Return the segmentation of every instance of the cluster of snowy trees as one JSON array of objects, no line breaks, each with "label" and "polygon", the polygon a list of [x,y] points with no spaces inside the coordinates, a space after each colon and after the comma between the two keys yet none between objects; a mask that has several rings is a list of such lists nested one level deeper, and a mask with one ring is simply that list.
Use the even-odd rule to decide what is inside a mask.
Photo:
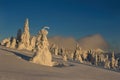
[{"label": "cluster of snowy trees", "polygon": [[1,44],[2,45],[7,47],[10,48],[21,50],[27,50],[35,52],[35,53],[31,60],[29,61],[37,64],[40,64],[48,66],[54,66],[54,63],[52,61],[52,53],[53,55],[62,56],[63,60],[66,61],[72,61],[81,63],[86,64],[94,65],[99,66],[104,66],[104,68],[112,69],[116,69],[119,68],[119,58],[115,58],[114,51],[110,57],[110,54],[106,54],[106,52],[101,49],[97,49],[87,50],[81,49],[81,48],[77,43],[75,50],[70,50],[66,49],[63,47],[64,48],[59,48],[58,46],[54,44],[50,47],[49,44],[49,42],[47,38],[48,31],[46,30],[50,27],[45,27],[40,30],[37,35],[38,36],[31,36],[29,30],[29,22],[27,18],[24,25],[23,33],[21,29],[18,30],[17,35],[16,37],[7,38],[2,41]]}]

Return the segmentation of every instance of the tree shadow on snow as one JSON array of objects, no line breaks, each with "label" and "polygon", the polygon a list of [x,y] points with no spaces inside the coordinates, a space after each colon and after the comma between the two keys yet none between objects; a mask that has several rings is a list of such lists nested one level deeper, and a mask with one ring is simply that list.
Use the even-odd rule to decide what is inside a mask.
[{"label": "tree shadow on snow", "polygon": [[0,49],[2,50],[13,53],[14,54],[17,56],[18,56],[25,60],[29,61],[31,58],[31,57],[18,52],[13,51],[5,49]]}]

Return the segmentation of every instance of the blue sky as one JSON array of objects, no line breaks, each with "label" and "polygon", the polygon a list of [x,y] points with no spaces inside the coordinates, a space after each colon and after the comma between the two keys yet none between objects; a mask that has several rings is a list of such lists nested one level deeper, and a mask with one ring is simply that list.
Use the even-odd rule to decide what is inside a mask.
[{"label": "blue sky", "polygon": [[24,22],[26,18],[29,18],[30,26],[30,31],[32,35],[36,34],[41,28],[42,27],[46,25],[50,27],[49,34],[50,32],[49,36],[53,36],[57,35],[64,36],[72,36],[78,39],[78,38],[93,34],[99,33],[100,34],[108,41],[113,44],[117,44],[116,45],[120,44],[120,4],[119,6],[120,2],[119,0],[0,0],[0,39],[11,36],[15,36],[16,33],[19,28],[23,28]]}]

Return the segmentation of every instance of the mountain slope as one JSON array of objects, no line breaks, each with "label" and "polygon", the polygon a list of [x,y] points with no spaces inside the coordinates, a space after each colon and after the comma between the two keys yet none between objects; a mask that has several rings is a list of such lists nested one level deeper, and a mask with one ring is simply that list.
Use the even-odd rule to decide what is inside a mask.
[{"label": "mountain slope", "polygon": [[76,47],[77,42],[83,49],[98,49],[96,48],[107,49],[108,47],[108,45],[104,38],[99,34],[95,34],[93,35],[84,37],[79,39],[80,40],[75,40],[74,38],[70,37],[63,37],[57,36],[49,38],[50,45],[53,43],[57,45],[58,45],[59,48],[63,47],[67,49],[73,49],[73,51]]},{"label": "mountain slope", "polygon": [[94,34],[96,35],[87,36],[82,38],[78,40],[78,42],[80,45],[81,46],[83,47],[81,48],[88,49],[98,49],[96,48],[107,49],[108,47],[108,45],[104,38],[99,34]]},{"label": "mountain slope", "polygon": [[90,66],[85,66],[87,65],[80,64],[69,62],[69,63],[74,65],[75,66],[61,67],[48,67],[31,63],[24,59],[26,58],[23,58],[28,56],[30,57],[34,54],[30,53],[27,53],[23,51],[20,51],[8,49],[5,48],[0,46],[0,80],[119,80],[120,78],[120,73],[115,72],[107,70],[94,67]]},{"label": "mountain slope", "polygon": [[72,49],[73,51],[76,47],[77,42],[76,41],[74,38],[70,37],[64,37],[57,36],[49,38],[50,45],[51,44],[53,43],[56,44],[59,48],[63,48],[61,47],[68,49]]}]

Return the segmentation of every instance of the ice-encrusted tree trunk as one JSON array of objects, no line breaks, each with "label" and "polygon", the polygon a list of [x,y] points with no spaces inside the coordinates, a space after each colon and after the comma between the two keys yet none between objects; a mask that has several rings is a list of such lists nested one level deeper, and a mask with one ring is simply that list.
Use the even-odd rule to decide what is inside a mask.
[{"label": "ice-encrusted tree trunk", "polygon": [[57,55],[58,55],[58,49],[57,45],[54,49],[54,54]]},{"label": "ice-encrusted tree trunk", "polygon": [[25,49],[29,50],[30,48],[29,49],[30,45],[30,38],[29,25],[28,19],[26,19],[24,27],[24,30],[21,36],[21,40],[18,45],[18,49]]},{"label": "ice-encrusted tree trunk", "polygon": [[81,55],[78,55],[78,60],[80,63],[84,63],[83,62]]},{"label": "ice-encrusted tree trunk", "polygon": [[98,63],[98,56],[99,55],[95,54],[95,64],[97,67]]},{"label": "ice-encrusted tree trunk", "polygon": [[38,64],[44,65],[47,66],[53,66],[52,60],[52,56],[50,52],[48,46],[49,48],[49,45],[47,37],[48,32],[45,27],[44,29],[43,27],[42,31],[41,29],[38,35],[38,38],[36,39],[41,40],[37,42],[36,45],[37,49],[35,54],[31,60],[31,62]]},{"label": "ice-encrusted tree trunk", "polygon": [[1,44],[2,46],[6,46],[7,43],[10,43],[10,38],[4,38],[6,39],[2,40]]},{"label": "ice-encrusted tree trunk", "polygon": [[115,59],[114,52],[112,53],[111,62],[111,68],[115,69]]},{"label": "ice-encrusted tree trunk", "polygon": [[80,45],[77,45],[74,55],[74,59],[72,60],[79,61],[81,63],[83,63],[82,57],[81,56],[82,52],[80,47],[78,46]]},{"label": "ice-encrusted tree trunk", "polygon": [[30,45],[33,51],[35,49],[36,39],[35,35],[34,37],[33,35],[30,40]]},{"label": "ice-encrusted tree trunk", "polygon": [[16,38],[17,42],[20,42],[21,40],[22,30],[20,29],[18,29],[17,33],[17,37]]},{"label": "ice-encrusted tree trunk", "polygon": [[16,38],[13,38],[11,44],[10,48],[16,48]]},{"label": "ice-encrusted tree trunk", "polygon": [[106,55],[106,57],[104,61],[104,68],[106,68],[110,69],[110,62],[108,58],[108,55]]},{"label": "ice-encrusted tree trunk", "polygon": [[67,61],[67,55],[65,53],[63,56],[63,61]]},{"label": "ice-encrusted tree trunk", "polygon": [[82,57],[84,61],[87,60],[87,55],[88,57],[87,50],[84,50],[82,56]]},{"label": "ice-encrusted tree trunk", "polygon": [[118,68],[119,66],[118,62],[119,64],[119,59],[118,57],[115,61],[115,67]]},{"label": "ice-encrusted tree trunk", "polygon": [[11,42],[10,41],[6,43],[6,47],[10,47]]}]

